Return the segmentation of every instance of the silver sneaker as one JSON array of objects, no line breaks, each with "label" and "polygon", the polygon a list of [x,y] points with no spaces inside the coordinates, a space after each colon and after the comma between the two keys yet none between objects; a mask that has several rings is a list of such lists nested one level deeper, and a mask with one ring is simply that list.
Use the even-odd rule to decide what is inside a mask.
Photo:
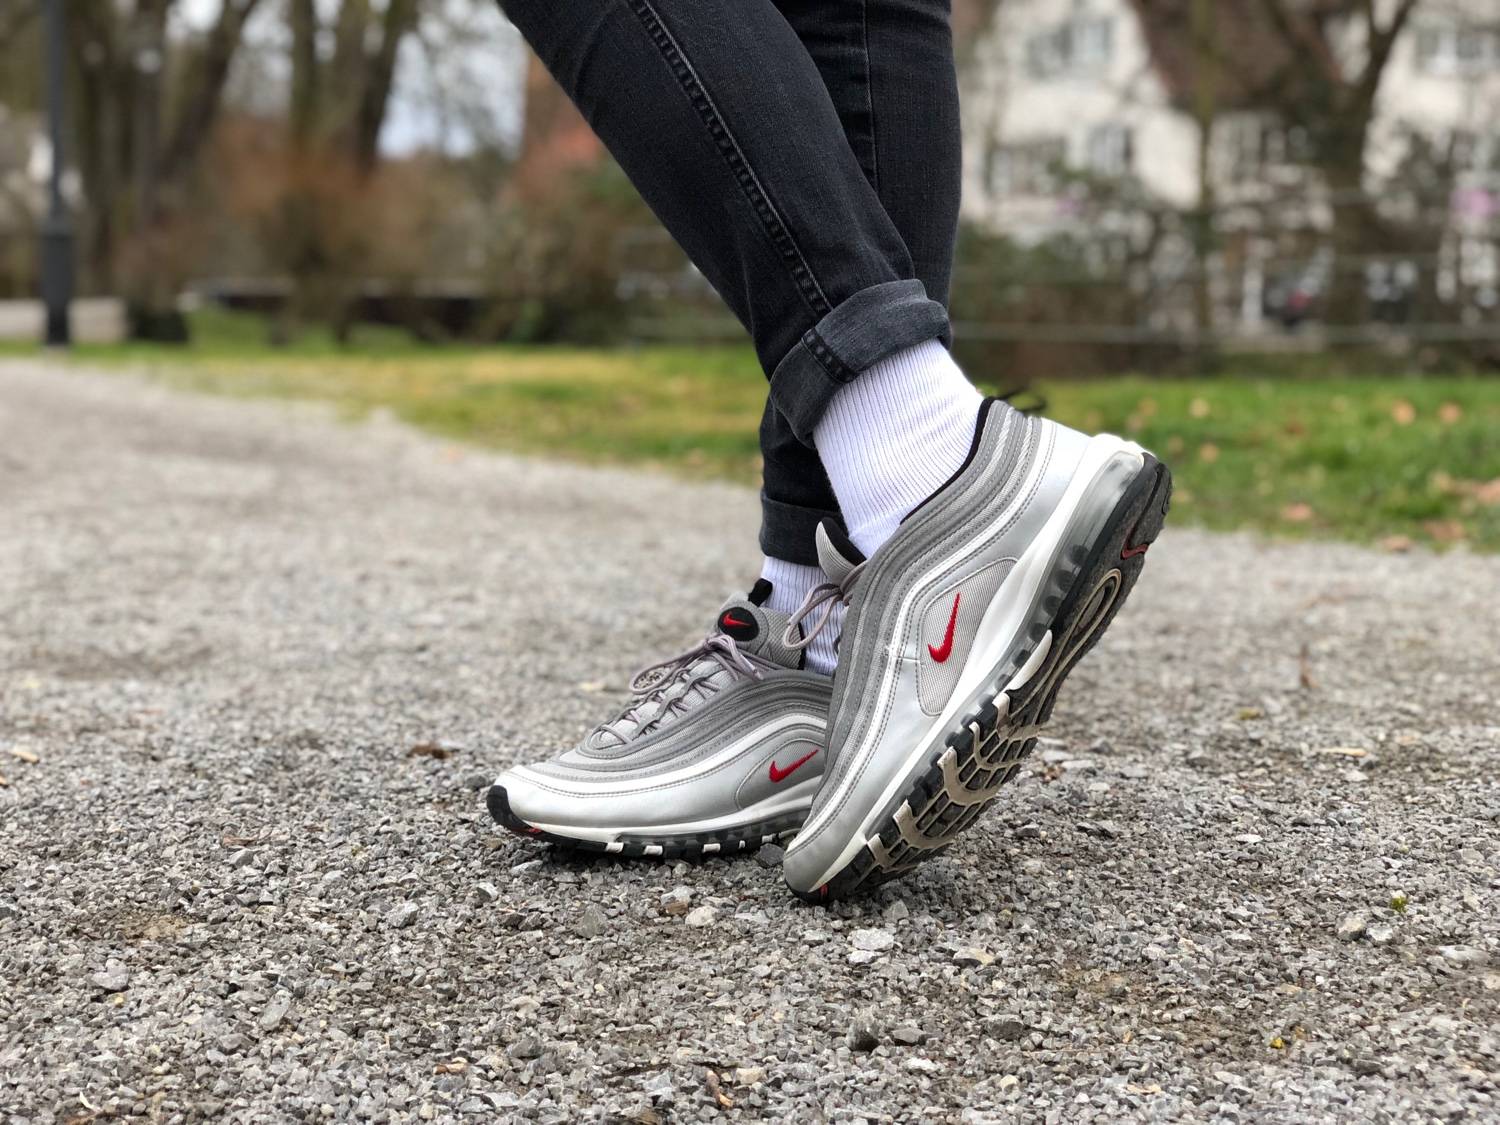
[{"label": "silver sneaker", "polygon": [[618,717],[595,728],[579,745],[549,762],[506,769],[489,790],[488,807],[500,825],[529,838],[626,856],[679,856],[741,850],[792,834],[805,818],[822,774],[830,679],[801,669],[802,651],[782,639],[791,619],[763,607],[772,587],[762,579],[746,598],[732,599],[721,609],[707,638],[680,655],[644,669],[632,680],[633,699]]},{"label": "silver sneaker", "polygon": [[784,640],[806,644],[796,624],[839,597],[848,603],[829,713],[827,770],[810,816],[788,849],[782,868],[789,887],[813,901],[841,897],[902,874],[941,851],[979,816],[1030,751],[1065,675],[1098,638],[1131,589],[1165,517],[1171,487],[1168,469],[1137,445],[1110,435],[1091,438],[1048,421],[1024,416],[994,399],[982,406],[970,456],[951,481],[911,514],[868,562],[830,525],[818,529],[819,551],[832,582],[811,595]]}]

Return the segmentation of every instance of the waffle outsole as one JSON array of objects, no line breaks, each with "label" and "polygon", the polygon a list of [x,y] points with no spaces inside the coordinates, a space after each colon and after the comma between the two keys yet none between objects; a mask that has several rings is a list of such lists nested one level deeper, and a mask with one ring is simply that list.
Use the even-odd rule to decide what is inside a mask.
[{"label": "waffle outsole", "polygon": [[634,837],[609,843],[570,836],[536,827],[517,817],[511,809],[504,786],[492,785],[488,792],[486,805],[495,821],[514,834],[530,841],[551,844],[564,849],[597,854],[605,854],[627,859],[663,859],[700,858],[717,854],[732,854],[749,851],[794,835],[806,815],[785,816],[732,829],[686,836]]},{"label": "waffle outsole", "polygon": [[[1160,534],[1170,502],[1171,474],[1167,467],[1149,454],[1091,549],[1078,548],[1067,567],[1058,568],[1022,651],[1000,671],[974,711],[964,716],[903,794],[854,858],[821,887],[797,895],[808,902],[826,902],[869,891],[945,851],[959,833],[971,826],[995,800],[1000,789],[1017,775],[1024,760],[1034,747],[1039,730],[1050,718],[1059,688],[1072,668],[1096,643],[1128,596],[1143,568],[1146,549]],[[1008,692],[1004,690],[1050,630],[1053,642],[1044,660],[1025,683]]]}]

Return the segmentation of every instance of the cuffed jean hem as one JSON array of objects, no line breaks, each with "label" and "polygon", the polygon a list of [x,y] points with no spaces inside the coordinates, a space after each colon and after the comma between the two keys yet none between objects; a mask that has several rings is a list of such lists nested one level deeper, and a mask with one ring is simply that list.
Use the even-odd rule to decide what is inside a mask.
[{"label": "cuffed jean hem", "polygon": [[929,340],[947,338],[950,324],[944,306],[928,297],[920,280],[904,280],[873,285],[846,299],[806,332],[777,365],[770,380],[770,397],[787,420],[799,440],[812,447],[814,430],[835,393],[878,361],[898,351]]},{"label": "cuffed jean hem", "polygon": [[760,539],[761,550],[767,556],[802,565],[819,566],[815,538],[816,527],[827,517],[842,526],[842,518],[838,510],[822,510],[773,500],[762,491],[761,497],[763,517]]}]

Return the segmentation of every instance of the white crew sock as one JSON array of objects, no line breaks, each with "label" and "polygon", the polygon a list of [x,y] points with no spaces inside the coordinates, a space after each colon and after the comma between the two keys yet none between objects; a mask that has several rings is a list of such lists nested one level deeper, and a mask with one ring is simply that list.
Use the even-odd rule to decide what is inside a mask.
[{"label": "white crew sock", "polygon": [[[772,592],[765,607],[788,616],[795,613],[812,589],[828,580],[820,567],[800,564],[765,556],[761,576],[772,584]],[[805,651],[807,670],[831,677],[837,662],[836,643],[843,622],[844,606],[839,603],[828,622]]]},{"label": "white crew sock", "polygon": [[971,448],[982,398],[940,342],[932,339],[882,359],[836,393],[814,431],[815,446],[828,475],[852,542],[868,556],[884,543],[908,513],[950,479],[963,462]]}]

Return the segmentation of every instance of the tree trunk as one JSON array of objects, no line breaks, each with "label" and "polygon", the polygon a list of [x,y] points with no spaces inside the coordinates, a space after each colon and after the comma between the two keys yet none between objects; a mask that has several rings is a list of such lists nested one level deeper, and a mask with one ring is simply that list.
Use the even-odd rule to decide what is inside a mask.
[{"label": "tree trunk", "polygon": [[1198,200],[1192,231],[1195,262],[1193,301],[1196,340],[1194,348],[1200,368],[1212,365],[1216,348],[1212,285],[1212,264],[1215,250],[1216,196],[1213,174],[1213,150],[1217,112],[1218,86],[1217,60],[1218,56],[1217,26],[1214,0],[1193,0],[1191,16],[1195,56],[1194,70],[1195,76],[1194,118],[1199,142],[1197,166]]},{"label": "tree trunk", "polygon": [[1328,155],[1323,168],[1332,219],[1330,242],[1333,258],[1323,320],[1335,332],[1344,332],[1366,324],[1369,316],[1364,258],[1375,246],[1379,226],[1372,201],[1365,193],[1365,122],[1351,123],[1341,139],[1328,147]]},{"label": "tree trunk", "polygon": [[305,150],[315,132],[320,113],[319,97],[320,89],[316,40],[318,32],[315,0],[291,0],[292,54],[291,95],[289,111],[289,128],[294,149]]}]

